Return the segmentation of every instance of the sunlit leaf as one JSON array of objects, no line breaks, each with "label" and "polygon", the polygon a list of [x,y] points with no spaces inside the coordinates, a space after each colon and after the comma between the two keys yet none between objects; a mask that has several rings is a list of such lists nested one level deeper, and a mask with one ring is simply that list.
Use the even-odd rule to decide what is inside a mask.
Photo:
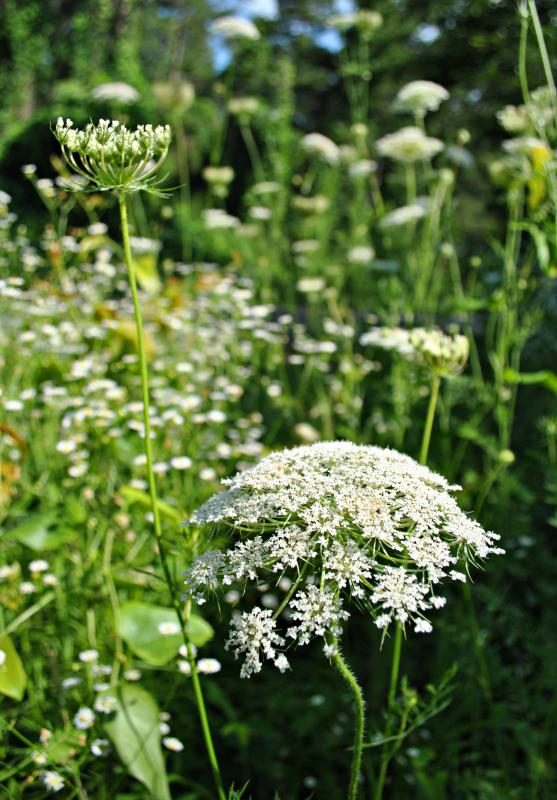
[{"label": "sunlit leaf", "polygon": [[[147,662],[155,666],[161,666],[166,664],[175,657],[183,640],[182,633],[163,635],[158,628],[164,623],[178,624],[177,617],[174,609],[136,601],[130,601],[122,606],[120,616],[120,634],[135,654]],[[213,637],[214,632],[211,626],[200,616],[192,614],[188,626],[188,631],[192,642],[198,647],[202,646]]]},{"label": "sunlit leaf", "polygon": [[25,690],[27,679],[21,660],[9,636],[3,633],[0,637],[0,654],[0,659],[3,663],[0,664],[0,693],[8,696],[17,701],[22,700]]},{"label": "sunlit leaf", "polygon": [[120,758],[131,775],[145,785],[154,800],[170,800],[168,781],[161,746],[159,724],[159,709],[155,700],[147,691],[136,685],[124,685],[116,694],[118,705],[114,717],[105,724],[105,728]]}]

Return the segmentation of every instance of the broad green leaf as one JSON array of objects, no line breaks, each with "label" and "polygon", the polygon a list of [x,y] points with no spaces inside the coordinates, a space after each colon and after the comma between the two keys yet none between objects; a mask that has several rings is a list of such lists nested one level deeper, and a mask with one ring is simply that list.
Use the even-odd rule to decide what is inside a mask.
[{"label": "broad green leaf", "polygon": [[6,531],[2,529],[2,535],[22,543],[36,551],[52,550],[68,541],[74,533],[66,529],[57,531],[54,527],[58,516],[53,512],[40,512],[34,514],[13,529]]},{"label": "broad green leaf", "polygon": [[[151,499],[148,493],[125,485],[121,490],[121,494],[126,501],[128,505],[138,504],[147,509],[151,509]],[[161,515],[170,519],[178,525],[183,521],[183,515],[173,506],[158,499],[157,506]]]},{"label": "broad green leaf", "polygon": [[0,651],[4,655],[0,655],[0,659],[3,663],[0,666],[0,693],[8,696],[15,700],[20,701],[23,697],[27,679],[22,663],[15,649],[9,636],[3,633],[0,637]]},{"label": "broad green leaf", "polygon": [[105,724],[105,729],[121,759],[130,774],[146,786],[153,800],[171,800],[164,760],[161,748],[159,724],[159,709],[155,700],[148,692],[139,686],[126,684],[116,694],[118,705],[114,717]]},{"label": "broad green leaf", "polygon": [[[174,609],[136,601],[130,601],[122,606],[120,616],[120,634],[135,654],[150,664],[157,666],[163,666],[175,657],[183,640],[182,633],[166,635],[160,633],[159,626],[164,623],[177,623],[177,619]],[[199,648],[212,638],[214,632],[211,626],[200,616],[192,614],[188,626],[188,631],[192,642]]]}]

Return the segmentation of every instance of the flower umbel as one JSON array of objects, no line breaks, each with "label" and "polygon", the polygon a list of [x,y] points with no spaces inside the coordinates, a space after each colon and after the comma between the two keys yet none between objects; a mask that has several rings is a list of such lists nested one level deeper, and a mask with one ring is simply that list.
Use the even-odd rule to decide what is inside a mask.
[{"label": "flower umbel", "polygon": [[276,611],[256,607],[233,618],[227,646],[246,657],[240,675],[247,677],[261,669],[264,658],[273,662],[281,671],[289,667],[283,651],[291,640],[301,646],[316,637],[323,639],[325,653],[330,655],[348,617],[347,601],[353,598],[371,613],[381,630],[394,621],[412,624],[416,632],[430,632],[431,624],[424,614],[444,605],[445,600],[433,590],[443,579],[462,580],[465,576],[456,567],[503,551],[495,546],[498,536],[485,530],[461,511],[451,494],[460,487],[449,485],[445,479],[407,456],[392,450],[340,441],[313,444],[271,454],[254,467],[224,481],[228,489],[208,500],[193,516],[190,522],[229,528],[239,539],[226,551],[212,550],[199,557],[188,570],[186,581],[189,594],[202,603],[206,592],[250,581],[279,584],[286,577],[291,588]]},{"label": "flower umbel", "polygon": [[159,194],[157,172],[167,155],[172,136],[170,125],[140,125],[134,130],[129,130],[124,123],[102,119],[96,124],[90,123],[82,129],[75,129],[71,120],[59,117],[53,133],[61,146],[64,157],[69,167],[96,190],[124,193],[143,190]]}]

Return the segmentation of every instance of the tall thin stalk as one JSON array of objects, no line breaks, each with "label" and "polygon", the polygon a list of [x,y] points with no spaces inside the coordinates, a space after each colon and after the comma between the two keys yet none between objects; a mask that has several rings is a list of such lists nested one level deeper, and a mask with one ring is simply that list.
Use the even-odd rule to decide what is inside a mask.
[{"label": "tall thin stalk", "polygon": [[[384,739],[389,740],[393,732],[392,715],[398,682],[402,643],[402,625],[397,622],[395,630],[388,698],[388,712],[389,714]],[[383,747],[378,778],[374,790],[374,800],[381,800],[382,797],[389,764],[393,755],[398,748],[398,740],[392,748]]]},{"label": "tall thin stalk", "polygon": [[441,379],[439,373],[433,373],[430,395],[425,423],[422,438],[422,442],[420,451],[419,464],[426,465],[428,456],[432,430],[439,394]]},{"label": "tall thin stalk", "polygon": [[142,317],[129,238],[126,196],[122,192],[119,196],[119,205],[123,245],[134,309],[141,382],[144,429],[144,448],[146,459],[150,500],[158,551],[165,581],[181,628],[191,668],[192,683],[207,752],[219,800],[225,800],[225,793],[211,733],[195,658],[187,630],[190,610],[188,604],[184,614],[175,594],[162,534],[152,454],[148,372]]}]

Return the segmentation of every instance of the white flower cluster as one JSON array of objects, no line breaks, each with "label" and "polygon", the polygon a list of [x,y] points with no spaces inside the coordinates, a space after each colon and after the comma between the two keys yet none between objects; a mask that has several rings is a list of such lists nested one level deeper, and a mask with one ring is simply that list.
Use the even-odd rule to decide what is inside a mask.
[{"label": "white flower cluster", "polygon": [[452,375],[460,373],[465,367],[469,354],[469,343],[467,337],[459,334],[450,335],[436,329],[415,328],[410,330],[400,328],[374,327],[360,337],[360,344],[364,346],[375,346],[395,351],[407,359],[430,369],[442,375]]},{"label": "white flower cluster", "polygon": [[249,20],[240,17],[230,16],[222,16],[212,22],[210,26],[210,30],[211,34],[221,36],[226,40],[238,40],[242,39],[251,40],[256,40],[260,38],[260,33],[256,26]]},{"label": "white flower cluster", "polygon": [[340,150],[336,143],[329,138],[319,133],[310,133],[302,137],[300,144],[302,149],[309,154],[320,157],[328,163],[335,166],[339,161],[340,157]]},{"label": "white flower cluster", "polygon": [[376,142],[377,151],[382,155],[406,163],[413,163],[417,161],[430,159],[443,150],[444,145],[441,140],[427,136],[418,126],[407,126],[394,133],[388,134]]},{"label": "white flower cluster", "polygon": [[400,89],[396,97],[395,105],[398,110],[411,112],[422,118],[429,111],[434,111],[438,109],[441,103],[449,98],[449,92],[442,86],[436,83],[425,80],[416,80],[410,82]]},{"label": "white flower cluster", "polygon": [[[203,603],[206,592],[238,583],[288,579],[289,592],[275,612],[258,608],[234,618],[227,646],[246,659],[241,673],[245,677],[259,671],[265,658],[286,669],[286,658],[277,652],[291,639],[303,645],[315,637],[323,638],[325,652],[330,655],[349,615],[344,606],[347,597],[353,597],[375,617],[376,625],[383,630],[392,621],[412,623],[417,633],[432,630],[424,613],[445,603],[432,589],[443,579],[463,580],[463,573],[455,569],[459,559],[465,562],[503,551],[495,546],[498,536],[485,530],[461,511],[451,493],[459,488],[409,457],[392,450],[340,441],[313,444],[271,454],[253,467],[224,482],[228,488],[210,499],[192,515],[191,523],[229,528],[239,539],[226,551],[212,550],[199,557],[188,570],[186,580],[188,594]],[[284,610],[284,622],[277,620]]]},{"label": "white flower cluster", "polygon": [[60,144],[67,163],[80,177],[89,181],[97,188],[102,190],[131,191],[149,188],[158,169],[167,154],[172,136],[172,131],[170,125],[140,125],[134,130],[129,130],[124,123],[102,119],[96,124],[90,123],[82,129],[74,128],[72,120],[59,117],[54,130],[54,135]]}]

